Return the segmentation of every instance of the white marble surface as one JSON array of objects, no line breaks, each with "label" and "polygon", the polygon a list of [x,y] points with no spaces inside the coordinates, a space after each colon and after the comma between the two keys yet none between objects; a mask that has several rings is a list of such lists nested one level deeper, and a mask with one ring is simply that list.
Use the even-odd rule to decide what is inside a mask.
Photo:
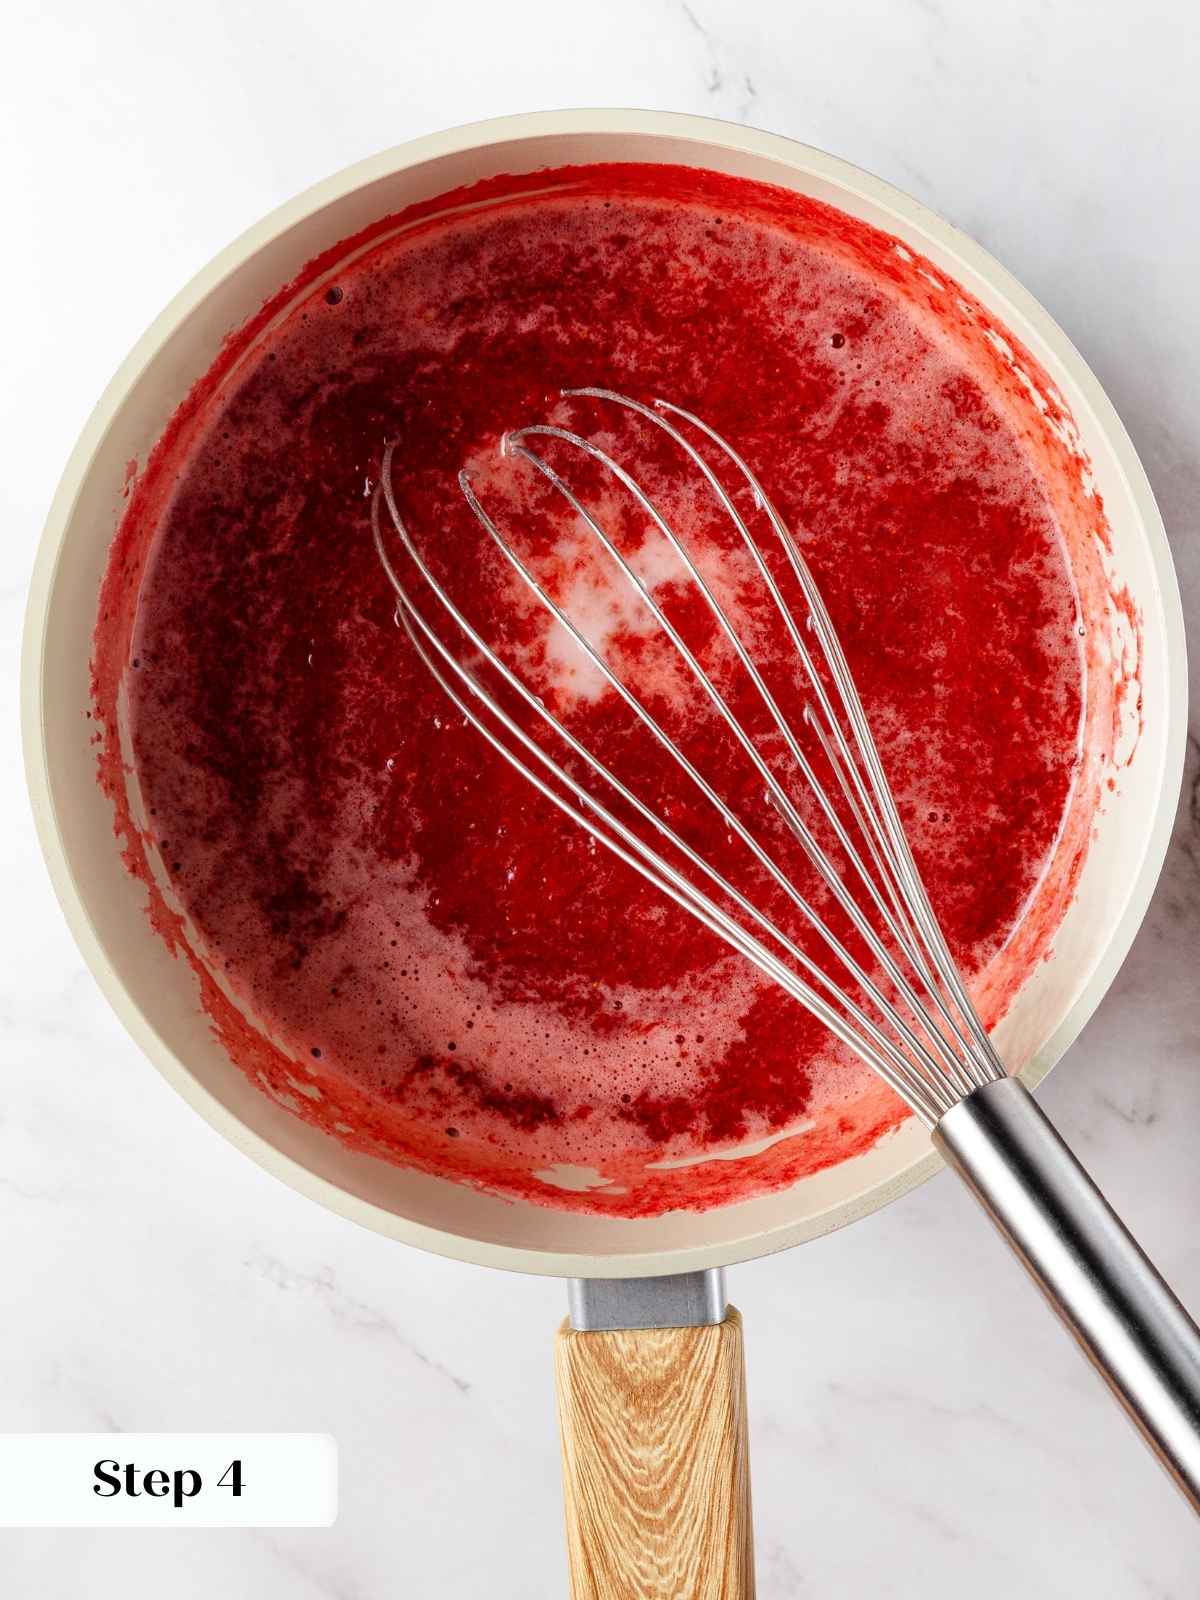
[{"label": "white marble surface", "polygon": [[[1002,7],[934,0],[798,5],[789,0],[614,0],[584,8],[531,0],[422,7],[365,0],[184,6],[157,0],[19,2],[6,11],[0,97],[6,219],[0,563],[0,880],[7,912],[0,933],[0,1217],[0,1430],[321,1429],[342,1446],[342,1514],[333,1530],[290,1533],[0,1533],[0,1583],[13,1600],[222,1595],[227,1600],[377,1600],[398,1595],[511,1599],[565,1593],[549,1342],[564,1305],[561,1285],[492,1274],[406,1251],[321,1211],[262,1174],[211,1133],[142,1060],[102,1002],[61,924],[37,852],[16,758],[18,637],[28,569],[56,477],[94,397],[150,316],[202,262],[268,207],[342,164],[421,131],[508,111],[560,105],[640,104],[741,118],[836,151],[907,188],[979,237],[1037,293],[1085,352],[1124,416],[1162,500],[1200,659],[1200,211],[1197,206],[1200,30],[1192,0],[1008,0]],[[1200,1582],[1198,1530],[952,1182],[944,1178],[854,1229],[731,1277],[747,1320],[759,1570],[764,1596],[1193,1597]],[[1200,746],[1194,738],[1184,805],[1163,882],[1134,952],[1081,1042],[1044,1090],[1050,1108],[1192,1306],[1200,1306],[1200,981]]]}]

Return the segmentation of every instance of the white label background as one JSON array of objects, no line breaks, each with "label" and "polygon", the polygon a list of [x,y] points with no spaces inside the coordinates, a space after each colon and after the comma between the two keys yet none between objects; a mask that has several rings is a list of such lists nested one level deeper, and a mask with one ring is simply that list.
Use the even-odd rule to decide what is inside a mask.
[{"label": "white label background", "polygon": [[[43,1434],[0,1434],[0,1527],[330,1527],[338,1511],[338,1454],[335,1440],[328,1434],[121,1433]],[[170,1483],[165,1497],[151,1497],[143,1488],[135,1498],[124,1492],[124,1467],[131,1462],[137,1465],[139,1489],[145,1472],[156,1467],[170,1474],[189,1469],[201,1475],[202,1488],[177,1508]],[[122,1492],[97,1495],[93,1487],[110,1488],[93,1473],[96,1462],[116,1462]],[[242,1493],[238,1496],[218,1482],[235,1459],[241,1462]]]}]

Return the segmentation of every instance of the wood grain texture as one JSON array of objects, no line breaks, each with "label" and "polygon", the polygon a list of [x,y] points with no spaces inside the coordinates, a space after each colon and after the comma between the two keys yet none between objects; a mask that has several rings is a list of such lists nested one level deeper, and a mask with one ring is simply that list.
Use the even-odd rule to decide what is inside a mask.
[{"label": "wood grain texture", "polygon": [[569,1564],[572,1600],[753,1600],[754,1580],[742,1322],[731,1307],[723,1324],[711,1327],[610,1332],[576,1332],[565,1323],[557,1337],[556,1360]]}]

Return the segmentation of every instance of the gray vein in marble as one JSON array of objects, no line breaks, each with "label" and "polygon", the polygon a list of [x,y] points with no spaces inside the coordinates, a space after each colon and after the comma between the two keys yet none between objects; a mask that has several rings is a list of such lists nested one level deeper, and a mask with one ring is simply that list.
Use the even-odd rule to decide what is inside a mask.
[{"label": "gray vein in marble", "polygon": [[366,1592],[359,1586],[317,1572],[282,1543],[278,1537],[262,1529],[251,1530],[251,1538],[267,1551],[270,1557],[295,1578],[299,1579],[323,1600],[365,1600]]},{"label": "gray vein in marble", "polygon": [[778,1540],[756,1540],[755,1563],[757,1580],[765,1596],[778,1597],[794,1596],[798,1599],[805,1594],[804,1573],[790,1553],[787,1545]]},{"label": "gray vein in marble", "polygon": [[690,28],[702,40],[707,58],[704,86],[707,95],[712,98],[721,96],[732,101],[731,109],[734,120],[743,123],[748,121],[758,98],[758,90],[749,72],[733,66],[726,60],[724,46],[686,0],[679,0],[679,9]]},{"label": "gray vein in marble", "polygon": [[933,26],[925,31],[924,53],[931,68],[930,79],[935,92],[942,90],[949,79],[950,67],[941,47],[949,31],[949,19],[937,0],[910,0],[914,8]]},{"label": "gray vein in marble", "polygon": [[65,1197],[60,1187],[56,1186],[37,1187],[26,1185],[4,1174],[0,1174],[0,1191],[13,1196],[18,1200],[33,1203],[45,1203],[53,1205],[61,1205],[65,1203]]},{"label": "gray vein in marble", "polygon": [[1158,942],[1194,938],[1200,926],[1200,739],[1194,731],[1188,733],[1183,788],[1172,837],[1158,886],[1147,917],[1147,933]]},{"label": "gray vein in marble", "polygon": [[1152,1081],[1145,1096],[1137,1096],[1128,1104],[1122,1104],[1103,1092],[1097,1091],[1095,1099],[1114,1115],[1132,1127],[1150,1127],[1160,1119],[1160,1111],[1157,1105],[1147,1103],[1159,1099],[1159,1085]]},{"label": "gray vein in marble", "polygon": [[1176,1596],[1170,1591],[1148,1578],[1134,1574],[1138,1579],[1141,1592],[1152,1600],[1176,1600]]},{"label": "gray vein in marble", "polygon": [[944,1543],[960,1544],[973,1541],[979,1535],[976,1526],[965,1527],[951,1520],[945,1512],[928,1503],[882,1491],[877,1486],[875,1491],[879,1498],[910,1520],[924,1526]]},{"label": "gray vein in marble", "polygon": [[685,17],[692,27],[707,42],[708,32],[686,0],[681,0],[681,9]]},{"label": "gray vein in marble", "polygon": [[1194,770],[1187,782],[1187,825],[1180,847],[1200,874],[1200,739],[1195,732],[1189,731],[1187,743]]},{"label": "gray vein in marble", "polygon": [[62,981],[54,990],[40,987],[14,992],[9,998],[15,1003],[0,1019],[0,1027],[12,1031],[27,1022],[35,1028],[39,1039],[47,1038],[75,1043],[80,1047],[80,1059],[87,1060],[94,1052],[98,1025],[108,1027],[112,1019],[89,971],[81,964],[72,966],[64,973]]},{"label": "gray vein in marble", "polygon": [[463,1395],[471,1393],[472,1383],[430,1356],[411,1341],[388,1315],[346,1294],[338,1288],[333,1270],[325,1266],[315,1273],[306,1273],[290,1268],[282,1261],[260,1250],[243,1260],[243,1265],[283,1292],[308,1294],[325,1306],[334,1320],[344,1327],[370,1335],[381,1335],[395,1341],[418,1363],[443,1378]]},{"label": "gray vein in marble", "polygon": [[87,1418],[97,1425],[98,1431],[119,1434],[128,1431],[107,1407],[92,1397],[88,1389],[74,1371],[68,1370],[62,1359],[55,1358],[49,1362],[46,1372],[45,1388],[68,1391],[82,1408]]},{"label": "gray vein in marble", "polygon": [[[1056,1440],[1037,1430],[1036,1418],[1033,1426],[1028,1426],[1015,1415],[983,1401],[958,1407],[925,1395],[919,1397],[899,1390],[860,1383],[850,1384],[834,1379],[823,1385],[841,1409],[852,1406],[866,1409],[873,1418],[885,1410],[902,1413],[915,1412],[920,1418],[937,1417],[950,1424],[978,1424],[986,1431],[1000,1431],[1052,1460],[1064,1471],[1073,1471],[1078,1464],[1069,1452],[1059,1448]],[[1080,1365],[1079,1373],[1086,1378],[1086,1368]]]}]

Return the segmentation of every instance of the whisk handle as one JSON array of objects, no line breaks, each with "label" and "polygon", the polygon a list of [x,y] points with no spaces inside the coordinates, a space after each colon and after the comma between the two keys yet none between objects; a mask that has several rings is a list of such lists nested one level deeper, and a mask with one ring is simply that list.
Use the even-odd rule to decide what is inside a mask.
[{"label": "whisk handle", "polygon": [[944,1115],[932,1133],[935,1144],[978,1199],[1193,1508],[1200,1512],[1200,1332],[1024,1086],[1011,1077],[978,1089]]}]

